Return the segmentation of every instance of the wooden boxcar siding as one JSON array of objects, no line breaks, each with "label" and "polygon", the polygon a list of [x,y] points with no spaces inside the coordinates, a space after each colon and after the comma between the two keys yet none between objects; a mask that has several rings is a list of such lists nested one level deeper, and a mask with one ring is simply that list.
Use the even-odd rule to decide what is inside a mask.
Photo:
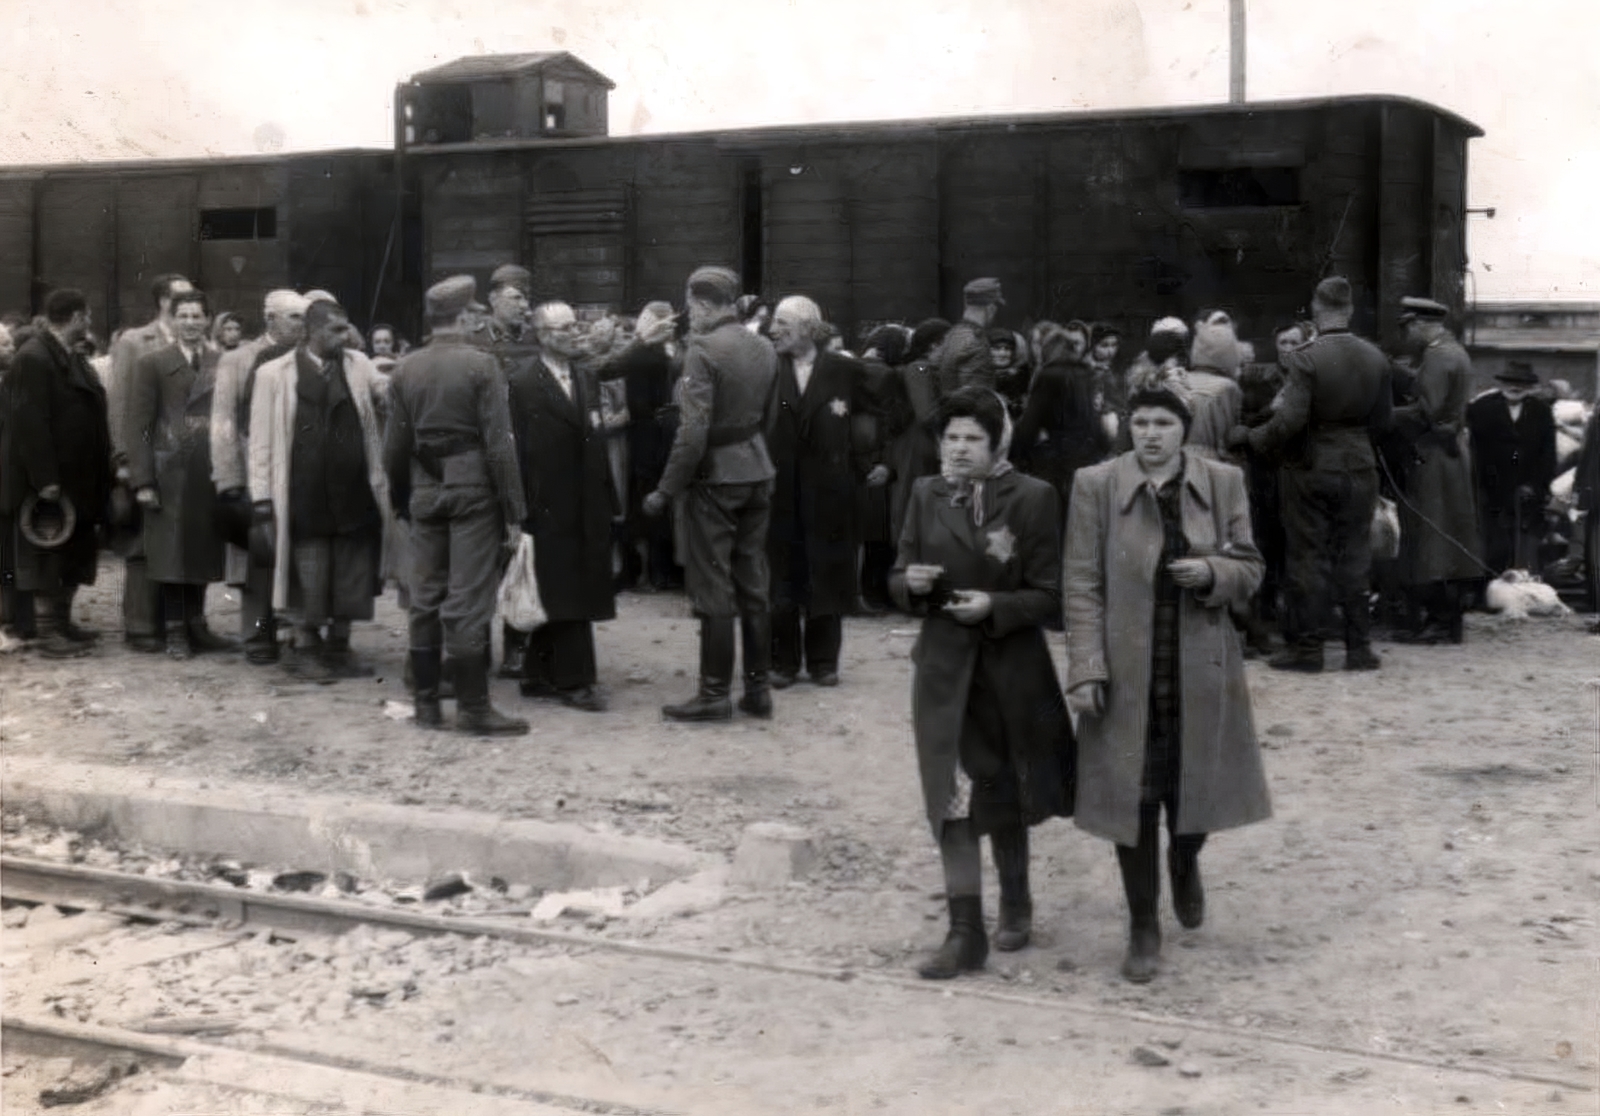
[{"label": "wooden boxcar siding", "polygon": [[0,313],[10,312],[29,313],[33,304],[34,242],[33,232],[35,179],[31,177],[0,177]]},{"label": "wooden boxcar siding", "polygon": [[42,308],[42,297],[51,287],[76,286],[84,290],[96,332],[108,335],[113,328],[130,322],[118,319],[118,286],[116,278],[117,182],[113,177],[50,177],[40,180],[35,197],[35,229],[39,284],[35,292],[35,309]]},{"label": "wooden boxcar siding", "polygon": [[688,274],[702,264],[719,264],[740,269],[742,257],[742,181],[746,165],[737,153],[724,152],[715,143],[707,141],[670,144],[640,144],[635,148],[633,162],[634,249],[631,260],[633,304],[625,308],[634,312],[645,302],[658,299],[681,305]]},{"label": "wooden boxcar siding", "polygon": [[277,234],[271,239],[198,241],[199,266],[196,281],[209,297],[215,310],[231,310],[244,318],[251,333],[262,328],[261,303],[267,291],[289,284],[289,246],[296,230],[294,216],[288,205],[289,166],[282,164],[223,165],[201,171],[195,205],[197,210],[274,208]]}]

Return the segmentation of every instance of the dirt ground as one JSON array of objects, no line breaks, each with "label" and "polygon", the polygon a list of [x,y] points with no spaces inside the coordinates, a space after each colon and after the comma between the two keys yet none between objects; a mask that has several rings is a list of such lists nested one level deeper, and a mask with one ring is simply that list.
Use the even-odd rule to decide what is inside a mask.
[{"label": "dirt ground", "polygon": [[[964,1028],[1008,1046],[972,1057],[983,1074],[1047,1073],[1059,1090],[1071,1065],[1111,1081],[1131,1071],[1093,1046],[1116,1026],[1073,1011],[1139,1012],[1223,1029],[1215,1045],[1256,1052],[1249,1036],[1270,1034],[1341,1050],[1405,1055],[1446,1066],[1486,1065],[1592,1085],[1600,1059],[1595,921],[1600,889],[1600,640],[1585,633],[1590,617],[1512,622],[1472,615],[1464,647],[1377,646],[1385,665],[1379,673],[1291,675],[1247,667],[1276,810],[1270,823],[1212,837],[1203,858],[1209,901],[1205,928],[1182,932],[1167,911],[1163,973],[1147,987],[1120,981],[1124,910],[1112,849],[1059,820],[1034,831],[1036,944],[963,983],[1059,1003],[1059,1010],[962,1006]],[[937,856],[921,814],[908,721],[913,622],[900,616],[847,622],[841,688],[783,691],[774,721],[691,727],[662,723],[658,706],[692,690],[695,628],[680,596],[624,594],[616,621],[597,627],[601,675],[613,708],[601,716],[521,701],[511,683],[497,683],[497,701],[534,719],[532,736],[500,742],[422,732],[385,714],[385,701],[403,701],[404,620],[388,596],[353,641],[379,665],[380,679],[315,687],[226,655],[180,663],[128,652],[114,636],[119,578],[110,564],[84,600],[85,621],[109,634],[93,657],[57,664],[26,653],[0,656],[0,732],[7,752],[388,801],[593,824],[731,854],[746,823],[775,820],[803,825],[816,836],[823,863],[807,880],[644,929],[615,923],[605,934],[903,976],[944,931]],[[799,1015],[829,1017],[828,1035],[798,1038],[806,1057],[750,1040],[730,1074],[758,1093],[784,1084],[828,1109],[828,1051],[845,1066],[854,1048],[879,1049],[904,1025],[920,1035],[901,1068],[958,1057],[939,1032],[940,997],[927,997],[912,1019],[869,1009],[878,993],[786,986]],[[1183,1105],[1151,1093],[1128,1110],[1238,1111],[1370,1111],[1284,1049],[1229,1063],[1237,1088]],[[919,1070],[955,1110],[977,1102],[958,1060],[947,1070]],[[1511,1094],[1429,1097],[1408,1110],[1503,1110]],[[1595,1095],[1522,1087],[1543,1111],[1595,1111]],[[1038,1111],[1039,1092],[991,1080],[996,1111]],[[235,631],[235,606],[216,588],[209,599],[214,626]],[[701,1047],[700,1066],[714,1066],[732,1050]],[[888,1066],[878,1095],[894,1095],[896,1071]],[[628,982],[691,979],[630,973]],[[597,988],[625,979],[613,963]],[[1089,1044],[1073,1056],[1067,1027]]]}]

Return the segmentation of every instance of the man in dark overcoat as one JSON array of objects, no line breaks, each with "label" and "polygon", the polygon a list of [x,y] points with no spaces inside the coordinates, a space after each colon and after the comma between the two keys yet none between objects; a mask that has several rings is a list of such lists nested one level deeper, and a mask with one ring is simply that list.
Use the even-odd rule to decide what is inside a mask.
[{"label": "man in dark overcoat", "polygon": [[611,524],[614,511],[597,383],[575,363],[579,350],[576,315],[568,304],[553,301],[537,307],[532,317],[540,355],[513,368],[510,380],[510,410],[528,511],[525,528],[534,538],[538,586],[549,621],[530,634],[524,661],[523,695],[554,698],[578,710],[602,712],[607,702],[600,692],[592,624],[616,616],[611,560]]},{"label": "man in dark overcoat", "polygon": [[1400,579],[1408,589],[1409,625],[1397,638],[1410,643],[1463,642],[1464,587],[1481,576],[1480,539],[1470,449],[1467,445],[1465,413],[1474,377],[1470,357],[1444,325],[1449,309],[1434,300],[1418,297],[1403,298],[1401,319],[1411,346],[1421,352],[1414,389],[1415,400],[1394,410],[1394,424],[1410,445],[1411,458],[1399,507],[1401,523]]},{"label": "man in dark overcoat", "polygon": [[[483,328],[473,336],[492,353],[498,362],[502,384],[507,383],[515,367],[537,356],[538,350],[530,320],[531,308],[532,273],[514,262],[496,268],[490,277],[487,300],[489,313]],[[502,624],[502,661],[498,676],[505,679],[522,679],[524,671],[524,656],[529,634]]]},{"label": "man in dark overcoat", "polygon": [[685,702],[663,706],[664,718],[689,722],[727,721],[734,715],[730,695],[735,655],[735,617],[739,622],[745,678],[739,709],[755,717],[772,717],[769,673],[772,638],[766,546],[775,470],[764,440],[776,407],[776,356],[769,341],[739,324],[735,305],[741,286],[738,275],[725,267],[705,266],[690,274],[685,297],[690,330],[677,397],[681,415],[664,471],[643,507],[648,514],[660,516],[674,500],[679,544],[691,607],[700,621],[700,674],[698,692]]},{"label": "man in dark overcoat", "polygon": [[1335,603],[1342,610],[1346,671],[1378,669],[1380,662],[1370,647],[1371,524],[1378,493],[1377,459],[1372,438],[1388,426],[1393,405],[1388,360],[1380,349],[1348,330],[1354,302],[1349,281],[1336,275],[1319,283],[1311,299],[1317,337],[1286,354],[1287,377],[1277,407],[1260,426],[1232,428],[1228,441],[1263,457],[1281,457],[1280,504],[1286,536],[1285,651],[1270,662],[1273,668],[1314,672],[1323,670],[1323,640],[1331,627],[1328,612]]},{"label": "man in dark overcoat", "polygon": [[858,360],[816,346],[824,323],[817,304],[805,296],[790,296],[777,304],[772,323],[773,344],[778,354],[777,405],[767,432],[767,446],[777,472],[767,546],[771,569],[773,641],[772,686],[780,690],[794,683],[803,665],[815,683],[824,686],[838,685],[843,616],[856,604],[858,532],[855,501],[859,485],[887,483],[888,467],[870,464],[870,453],[858,453],[852,439],[852,415],[869,413],[864,370]]},{"label": "man in dark overcoat", "polygon": [[[26,341],[16,353],[0,391],[0,519],[9,532],[16,592],[31,595],[46,607],[37,610],[41,654],[60,659],[85,653],[94,636],[71,621],[72,601],[78,586],[94,583],[97,569],[97,528],[104,520],[111,487],[111,449],[105,390],[76,346],[88,331],[90,316],[85,297],[78,289],[60,289],[49,293],[43,305],[48,328]],[[30,495],[41,501],[69,501],[76,515],[73,533],[60,545],[41,549],[24,536],[17,518]]]},{"label": "man in dark overcoat", "polygon": [[210,631],[204,619],[205,587],[223,578],[223,545],[215,523],[216,493],[211,477],[210,424],[218,352],[204,344],[209,315],[204,294],[191,289],[173,295],[170,303],[175,342],[141,357],[135,368],[126,412],[128,481],[143,515],[142,539],[148,576],[160,589],[166,652],[175,659],[188,659],[197,651],[229,650],[234,644]]},{"label": "man in dark overcoat", "polygon": [[[108,420],[113,442],[114,464],[117,481],[132,492],[128,466],[129,455],[135,447],[127,427],[128,403],[134,389],[138,364],[144,356],[172,345],[176,339],[171,302],[175,295],[194,289],[184,276],[169,273],[155,277],[151,290],[157,312],[156,317],[146,325],[124,331],[112,349],[110,370],[107,382]],[[148,573],[138,509],[132,522],[115,524],[126,531],[115,542],[125,558],[125,579],[122,603],[125,641],[136,651],[161,652],[164,602]]]},{"label": "man in dark overcoat", "polygon": [[611,363],[606,374],[623,382],[629,419],[627,429],[628,469],[627,546],[645,545],[645,571],[652,587],[659,590],[682,587],[682,573],[674,557],[670,518],[644,516],[643,503],[662,474],[672,442],[672,409],[673,363],[667,347],[676,327],[676,314],[666,301],[651,301],[640,311],[633,341]]},{"label": "man in dark overcoat", "polygon": [[1495,378],[1498,386],[1472,400],[1466,411],[1486,563],[1496,575],[1512,567],[1539,573],[1537,558],[1543,527],[1544,509],[1556,471],[1555,423],[1550,403],[1532,393],[1540,382],[1530,363],[1512,360]]}]

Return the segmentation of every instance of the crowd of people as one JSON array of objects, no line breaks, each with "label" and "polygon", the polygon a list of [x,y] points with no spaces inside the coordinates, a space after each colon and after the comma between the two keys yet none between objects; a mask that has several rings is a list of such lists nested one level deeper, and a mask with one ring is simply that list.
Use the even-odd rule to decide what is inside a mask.
[{"label": "crowd of people", "polygon": [[[728,268],[701,267],[687,279],[682,312],[666,301],[584,323],[570,304],[535,300],[530,272],[511,263],[494,271],[484,304],[471,276],[449,277],[426,292],[426,339],[415,349],[383,322],[360,335],[330,292],[277,290],[265,296],[259,337],[176,274],[154,281],[154,318],[97,354],[83,292],[52,290],[39,318],[0,329],[0,573],[7,631],[53,659],[88,654],[98,636],[73,620],[75,591],[95,580],[102,547],[123,560],[122,634],[129,648],[176,658],[242,649],[246,662],[320,684],[374,673],[350,639],[389,584],[409,613],[408,678],[419,726],[443,728],[442,700],[456,702],[455,728],[475,735],[526,734],[530,725],[489,702],[496,595],[509,555],[530,535],[545,620],[529,633],[505,627],[498,670],[527,698],[603,713],[594,623],[614,618],[619,590],[683,591],[700,625],[698,687],[662,716],[691,723],[774,716],[773,690],[840,685],[845,616],[897,609],[922,617],[912,706],[920,776],[950,900],[950,934],[922,973],[940,979],[982,965],[988,947],[980,897],[980,837],[989,835],[1001,887],[996,949],[1022,949],[1031,932],[1027,828],[1057,815],[1115,843],[1131,917],[1125,976],[1148,981],[1159,966],[1159,823],[1165,811],[1173,905],[1186,927],[1204,919],[1198,859],[1207,833],[1263,819],[1270,812],[1241,664],[1253,653],[1286,670],[1321,672],[1326,640],[1343,638],[1345,670],[1375,670],[1374,621],[1405,643],[1462,642],[1462,615],[1486,577],[1542,563],[1552,482],[1571,465],[1593,542],[1600,459],[1596,422],[1564,446],[1550,396],[1562,393],[1516,362],[1474,398],[1471,364],[1436,301],[1407,297],[1399,308],[1410,351],[1392,356],[1353,334],[1350,283],[1329,277],[1311,291],[1309,318],[1280,324],[1262,362],[1224,309],[1160,320],[1134,345],[1109,323],[1036,322],[1024,333],[996,326],[1006,303],[997,279],[968,282],[960,320],[877,324],[852,348],[809,296],[761,300]],[[238,641],[207,624],[207,587],[233,585],[241,601]],[[1066,686],[1056,675],[1045,633],[1066,629]]]}]

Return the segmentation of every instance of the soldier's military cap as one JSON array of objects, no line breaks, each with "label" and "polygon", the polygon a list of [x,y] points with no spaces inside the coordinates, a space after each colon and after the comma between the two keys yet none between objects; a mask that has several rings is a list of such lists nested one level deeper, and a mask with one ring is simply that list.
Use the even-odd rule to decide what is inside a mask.
[{"label": "soldier's military cap", "polygon": [[965,305],[976,306],[1005,305],[1000,279],[985,276],[968,282],[963,289],[963,297]]},{"label": "soldier's military cap", "polygon": [[476,281],[471,275],[455,275],[447,278],[433,285],[425,292],[425,310],[430,317],[445,318],[453,317],[468,309],[484,310],[483,305],[476,300]]},{"label": "soldier's military cap", "polygon": [[688,279],[687,286],[690,292],[696,294],[709,294],[713,292],[729,305],[733,304],[740,294],[741,283],[738,275],[729,268],[717,266],[702,266],[694,271]]},{"label": "soldier's military cap", "polygon": [[1413,320],[1442,320],[1449,316],[1449,308],[1434,300],[1422,297],[1406,296],[1401,299],[1401,313],[1398,320],[1403,323]]},{"label": "soldier's military cap", "polygon": [[525,294],[531,294],[532,274],[528,269],[516,264],[505,264],[495,269],[490,278],[490,291],[502,286],[515,286]]}]

